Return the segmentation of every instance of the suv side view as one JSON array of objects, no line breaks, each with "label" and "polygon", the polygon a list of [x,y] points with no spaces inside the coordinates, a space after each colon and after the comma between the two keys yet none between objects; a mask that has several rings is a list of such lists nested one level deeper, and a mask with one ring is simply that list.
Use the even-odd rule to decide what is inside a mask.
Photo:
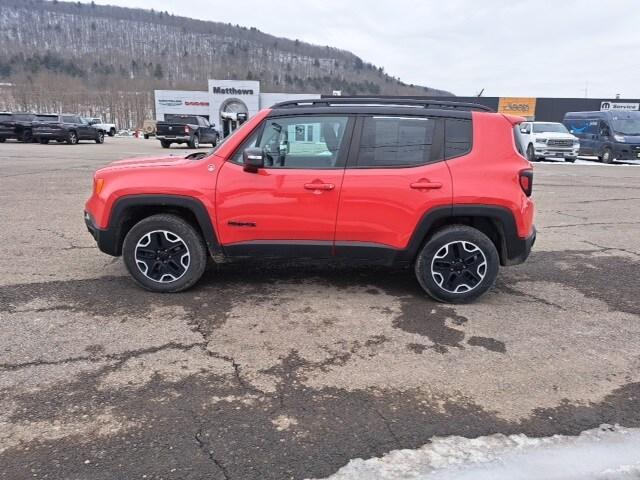
[{"label": "suv side view", "polygon": [[76,115],[62,115],[52,114],[48,115],[38,115],[33,125],[33,137],[42,144],[48,144],[52,139],[60,143],[65,142],[70,145],[74,145],[83,140],[90,140],[100,144],[104,143],[104,132],[94,127],[85,119]]},{"label": "suv side view", "polygon": [[119,161],[95,172],[93,192],[85,208],[85,223],[103,252],[122,257],[136,283],[155,292],[178,292],[193,286],[204,272],[208,255],[218,262],[248,257],[356,260],[386,265],[411,265],[422,288],[436,300],[455,303],[470,302],[491,288],[501,266],[523,263],[528,256],[536,236],[533,224],[534,205],[531,196],[533,176],[531,165],[517,150],[514,134],[523,118],[494,113],[482,105],[428,100],[341,97],[279,103],[255,115],[224,142],[207,154]]}]

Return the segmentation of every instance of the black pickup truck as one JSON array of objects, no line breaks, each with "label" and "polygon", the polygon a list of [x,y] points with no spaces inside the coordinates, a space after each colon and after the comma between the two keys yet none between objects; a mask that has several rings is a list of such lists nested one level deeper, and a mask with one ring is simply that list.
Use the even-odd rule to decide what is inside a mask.
[{"label": "black pickup truck", "polygon": [[173,142],[180,144],[187,143],[190,148],[198,148],[201,143],[210,144],[216,146],[219,140],[220,136],[219,132],[215,129],[215,125],[210,124],[206,118],[200,116],[188,115],[167,115],[165,121],[158,121],[156,125],[156,138],[160,141],[163,148],[169,148]]},{"label": "black pickup truck", "polygon": [[36,116],[31,113],[2,113],[0,116],[0,143],[5,141],[7,139],[14,139],[25,142],[31,142],[33,138],[32,135],[32,123]]},{"label": "black pickup truck", "polygon": [[33,135],[36,140],[43,144],[47,144],[51,140],[55,140],[58,142],[65,142],[72,145],[77,143],[81,140],[92,140],[99,144],[104,143],[104,132],[92,126],[85,120],[79,116],[75,115],[60,115],[54,114],[48,115],[38,115],[36,119],[33,123]]}]

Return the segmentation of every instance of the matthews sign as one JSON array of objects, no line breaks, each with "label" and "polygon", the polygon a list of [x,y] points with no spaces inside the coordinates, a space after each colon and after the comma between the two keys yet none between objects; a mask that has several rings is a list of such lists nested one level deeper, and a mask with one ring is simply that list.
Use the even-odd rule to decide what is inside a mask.
[{"label": "matthews sign", "polygon": [[227,87],[213,86],[212,91],[213,94],[226,95],[254,95],[254,89],[246,89],[231,87]]}]

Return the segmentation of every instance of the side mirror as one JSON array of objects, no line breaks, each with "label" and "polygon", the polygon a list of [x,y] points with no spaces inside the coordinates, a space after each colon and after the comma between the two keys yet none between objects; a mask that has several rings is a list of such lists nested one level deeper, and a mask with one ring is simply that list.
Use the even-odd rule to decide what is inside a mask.
[{"label": "side mirror", "polygon": [[522,128],[521,130],[520,128],[520,132],[524,134],[528,133],[527,132],[526,128]]},{"label": "side mirror", "polygon": [[264,167],[264,159],[263,152],[261,148],[248,148],[243,151],[243,156],[244,170],[251,173],[257,173],[259,169]]}]

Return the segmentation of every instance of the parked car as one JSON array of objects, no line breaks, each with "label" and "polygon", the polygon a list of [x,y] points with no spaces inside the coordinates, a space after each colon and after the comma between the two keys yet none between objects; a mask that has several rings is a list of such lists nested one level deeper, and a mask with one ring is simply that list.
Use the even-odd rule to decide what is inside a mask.
[{"label": "parked car", "polygon": [[102,131],[106,135],[111,137],[115,136],[117,130],[115,124],[111,123],[107,123],[103,122],[102,118],[98,117],[87,118],[88,123],[94,127]]},{"label": "parked car", "polygon": [[220,138],[219,132],[215,129],[215,125],[211,125],[206,118],[200,116],[188,115],[169,115],[165,121],[158,121],[156,124],[156,138],[160,141],[163,148],[170,148],[172,143],[176,143],[181,144],[186,143],[191,148],[198,148],[200,144],[209,144],[216,146]]},{"label": "parked car", "polygon": [[9,124],[13,115],[9,112],[0,112],[0,143],[5,142],[7,138],[11,138],[13,132],[13,128]]},{"label": "parked car", "polygon": [[500,266],[524,263],[536,239],[532,195],[533,172],[530,162],[515,150],[514,131],[523,118],[493,113],[482,105],[429,100],[342,98],[282,102],[255,115],[211,153],[118,161],[95,172],[93,192],[85,206],[85,222],[102,252],[123,257],[129,273],[140,286],[155,292],[178,292],[193,286],[204,272],[209,254],[216,261],[229,261],[240,258],[298,258],[354,260],[387,265],[412,265],[421,288],[438,301],[457,303],[473,301],[493,285]]},{"label": "parked car", "polygon": [[143,123],[143,134],[145,139],[149,139],[151,135],[152,136],[156,136],[156,120],[146,119]]},{"label": "parked car", "polygon": [[70,114],[59,115],[55,114],[38,115],[37,120],[33,126],[33,134],[37,141],[43,144],[47,144],[51,140],[55,140],[58,142],[65,142],[72,145],[77,143],[82,140],[92,140],[99,144],[104,143],[104,132],[92,126],[84,119],[79,116]]},{"label": "parked car", "polygon": [[29,144],[33,140],[32,129],[32,123],[35,118],[34,113],[3,113],[0,117],[0,142],[4,142],[7,139],[15,139]]},{"label": "parked car", "polygon": [[640,160],[640,111],[594,111],[592,112],[569,112],[565,114],[563,122],[570,132],[580,138],[580,154],[594,156],[604,163],[611,163],[614,159],[621,160]]},{"label": "parked car", "polygon": [[579,139],[570,133],[564,125],[560,123],[550,122],[525,122],[520,125],[520,140],[523,150],[530,161],[543,160],[550,157],[557,158],[561,158],[569,162],[574,162],[577,158],[580,146]]}]

